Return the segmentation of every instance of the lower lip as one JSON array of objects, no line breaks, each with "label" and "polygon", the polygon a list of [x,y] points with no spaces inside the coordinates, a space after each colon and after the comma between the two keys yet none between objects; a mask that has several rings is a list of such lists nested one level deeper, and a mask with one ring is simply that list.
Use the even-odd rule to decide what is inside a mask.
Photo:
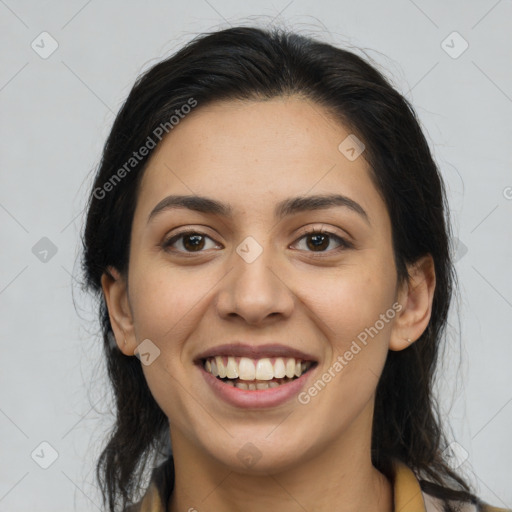
[{"label": "lower lip", "polygon": [[314,369],[313,367],[300,377],[274,388],[269,388],[261,390],[245,390],[226,384],[221,380],[205,370],[200,363],[198,367],[205,380],[214,392],[223,400],[233,406],[241,408],[266,408],[275,407],[286,402],[296,396],[306,384]]}]

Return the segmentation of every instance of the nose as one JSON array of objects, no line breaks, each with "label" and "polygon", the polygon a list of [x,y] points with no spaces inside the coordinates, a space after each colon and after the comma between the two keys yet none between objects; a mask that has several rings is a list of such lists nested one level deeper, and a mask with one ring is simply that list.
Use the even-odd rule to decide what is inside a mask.
[{"label": "nose", "polygon": [[[276,263],[276,258],[271,254],[271,250],[267,248],[253,261],[246,260],[237,253],[233,253],[232,262],[233,266],[224,279],[221,280],[216,299],[216,306],[219,316],[224,319],[243,319],[248,325],[261,325],[289,317],[292,313],[295,301],[295,295],[290,284],[285,282],[283,272],[279,272]],[[273,259],[275,265],[271,265]]]}]

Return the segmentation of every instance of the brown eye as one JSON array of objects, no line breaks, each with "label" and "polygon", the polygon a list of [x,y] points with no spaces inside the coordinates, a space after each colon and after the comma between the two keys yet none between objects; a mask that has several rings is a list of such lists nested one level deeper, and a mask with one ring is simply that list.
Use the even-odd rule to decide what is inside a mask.
[{"label": "brown eye", "polygon": [[[334,252],[352,247],[351,244],[336,234],[327,231],[313,230],[306,233],[298,240],[306,239],[306,247],[311,252]],[[326,251],[333,239],[338,244],[338,248]]]},{"label": "brown eye", "polygon": [[308,248],[315,249],[320,249],[322,250],[327,248],[329,244],[329,236],[323,233],[318,233],[320,234],[308,235],[308,237],[311,242],[311,244],[307,244]]},{"label": "brown eye", "polygon": [[205,242],[204,241],[204,237],[201,235],[195,234],[193,235],[187,235],[183,237],[183,246],[188,250],[196,251],[197,250],[201,250],[204,246]]},{"label": "brown eye", "polygon": [[188,231],[177,234],[162,243],[162,248],[167,249],[173,246],[178,242],[178,249],[174,249],[174,252],[183,252],[187,253],[200,252],[205,248],[207,238],[208,239],[213,241],[211,238],[204,234],[193,231]]}]

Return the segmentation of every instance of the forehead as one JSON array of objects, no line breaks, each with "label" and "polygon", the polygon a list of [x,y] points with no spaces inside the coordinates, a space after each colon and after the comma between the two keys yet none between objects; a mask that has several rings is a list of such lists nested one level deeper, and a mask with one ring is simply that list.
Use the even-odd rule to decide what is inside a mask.
[{"label": "forehead", "polygon": [[169,194],[196,195],[208,196],[230,205],[235,213],[246,212],[249,208],[254,212],[266,209],[274,211],[275,204],[291,196],[338,193],[348,196],[362,205],[370,217],[379,217],[387,213],[379,194],[370,178],[369,167],[363,156],[350,160],[340,149],[340,144],[352,135],[349,129],[336,120],[320,105],[298,97],[288,97],[262,101],[225,101],[203,106],[199,105],[175,126],[154,151],[143,177],[136,210],[147,215],[154,206]]}]

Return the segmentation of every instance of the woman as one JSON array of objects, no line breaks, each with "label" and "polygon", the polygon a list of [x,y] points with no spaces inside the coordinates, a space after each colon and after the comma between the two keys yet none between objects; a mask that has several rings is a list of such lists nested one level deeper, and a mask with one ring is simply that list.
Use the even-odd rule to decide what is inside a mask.
[{"label": "woman", "polygon": [[[433,377],[456,275],[450,257],[450,227],[443,183],[411,106],[375,69],[355,54],[286,31],[238,27],[197,37],[175,55],[152,68],[138,79],[112,127],[91,194],[84,236],[84,271],[88,285],[99,297],[105,351],[116,402],[117,423],[97,465],[97,474],[108,510],[171,511],[371,511],[497,510],[480,501],[457,471],[463,447],[446,441],[432,394]],[[140,485],[147,467],[154,468],[148,488]]]}]

